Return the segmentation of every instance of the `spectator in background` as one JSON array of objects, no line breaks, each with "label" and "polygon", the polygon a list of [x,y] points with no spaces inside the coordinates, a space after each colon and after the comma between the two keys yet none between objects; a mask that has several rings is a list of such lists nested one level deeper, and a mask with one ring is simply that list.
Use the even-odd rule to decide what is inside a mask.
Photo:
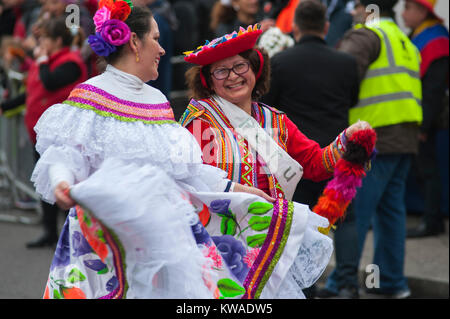
[{"label": "spectator in background", "polygon": [[[365,120],[375,128],[377,135],[377,157],[357,193],[353,202],[358,232],[358,264],[363,248],[367,232],[372,224],[374,239],[374,250],[373,263],[379,267],[380,279],[379,288],[365,288],[368,293],[381,294],[391,298],[405,298],[411,295],[404,272],[406,224],[405,189],[409,169],[414,156],[418,151],[418,142],[419,128],[422,121],[422,109],[420,103],[422,96],[422,89],[419,72],[420,66],[420,56],[416,47],[400,29],[394,21],[395,14],[393,9],[398,0],[363,0],[355,2],[355,21],[364,21],[365,25],[357,25],[345,35],[339,45],[339,50],[349,53],[356,57],[361,82],[358,105],[352,108],[349,113],[350,123],[360,120]],[[370,3],[379,6],[381,18],[377,19],[369,19],[376,17],[365,9]]]},{"label": "spectator in background", "polygon": [[4,37],[1,42],[1,46],[0,53],[1,51],[2,62],[1,67],[9,70],[13,70],[22,73],[26,73],[29,69],[32,63],[33,63],[33,59],[26,54],[25,50],[20,41],[11,37]]},{"label": "spectator in background", "polygon": [[94,76],[99,72],[97,64],[97,58],[87,43],[81,43],[88,35],[94,33],[95,27],[92,21],[92,15],[86,6],[90,1],[76,0],[40,0],[42,6],[38,18],[31,28],[31,32],[24,42],[24,46],[27,51],[33,50],[38,45],[37,40],[39,36],[40,25],[48,20],[63,16],[69,17],[67,21],[73,23],[78,21],[72,20],[70,16],[74,11],[67,6],[74,4],[79,10],[80,16],[79,25],[74,24],[74,27],[72,31],[76,38],[74,42],[80,49],[81,54],[88,68],[88,76]]},{"label": "spectator in background", "polygon": [[[41,35],[38,46],[35,51],[35,60],[29,71],[26,83],[26,93],[0,104],[0,113],[26,103],[25,122],[32,144],[36,145],[36,134],[34,130],[35,125],[44,111],[53,104],[64,101],[72,89],[79,83],[87,79],[87,72],[86,67],[78,51],[70,51],[74,37],[65,24],[65,17],[60,17],[48,20],[41,25]],[[42,236],[35,241],[26,244],[28,248],[51,246],[56,244],[58,238],[57,223],[57,207],[42,201],[43,215],[43,224],[44,232]],[[38,160],[39,156],[35,149],[35,159]]]},{"label": "spectator in background", "polygon": [[[349,120],[348,115],[350,108],[358,102],[359,82],[356,61],[353,57],[329,47],[324,40],[330,23],[326,20],[326,7],[318,0],[302,0],[295,12],[295,23],[293,27],[293,32],[296,42],[295,46],[275,55],[272,59],[271,67],[272,71],[271,88],[268,94],[263,98],[263,102],[269,105],[274,105],[286,113],[303,133],[308,137],[318,142],[320,146],[324,147],[332,142],[337,134],[346,128]],[[336,274],[339,279],[339,283],[335,290],[334,295],[357,298],[358,294],[356,272],[357,264],[350,262],[355,260],[356,256],[351,256],[357,252],[356,229],[353,213],[350,209],[344,222],[338,225],[335,234],[336,261],[339,266]],[[298,184],[292,200],[307,204],[311,209],[315,206],[328,181],[314,182],[303,178]],[[310,297],[314,296],[315,292],[314,289],[306,293]],[[355,247],[351,248],[352,243]]]},{"label": "spectator in background", "polygon": [[256,23],[261,24],[261,30],[265,31],[276,23],[273,19],[265,19],[258,0],[220,0],[213,7],[211,15],[211,27],[216,37],[226,34],[232,33],[234,31],[238,31],[241,26],[245,28]]},{"label": "spectator in background", "polygon": [[132,2],[137,6],[145,6],[150,8],[158,25],[160,34],[159,44],[165,49],[166,54],[162,56],[159,65],[159,77],[154,81],[149,82],[150,85],[158,89],[169,99],[172,85],[172,68],[171,59],[174,54],[174,33],[178,27],[178,22],[170,3],[165,0],[136,0]]},{"label": "spectator in background", "polygon": [[411,39],[420,51],[422,60],[420,74],[422,82],[423,97],[422,101],[423,111],[423,121],[419,138],[419,152],[413,164],[411,173],[417,177],[419,186],[424,196],[425,207],[422,221],[418,227],[407,231],[407,237],[411,238],[437,235],[446,232],[443,217],[440,211],[441,195],[441,183],[439,165],[437,159],[436,138],[439,117],[442,113],[444,106],[444,100],[448,84],[449,74],[448,70],[449,62],[449,36],[448,31],[434,11],[435,0],[407,0],[402,15],[406,26],[412,29]]},{"label": "spectator in background", "polygon": [[[6,22],[12,22],[12,26],[6,27],[6,32],[13,36],[18,41],[20,41],[28,56],[32,56],[32,49],[37,46],[33,32],[33,26],[38,20],[41,10],[41,3],[34,0],[27,1],[21,0],[3,0],[3,10],[6,10]],[[8,12],[12,15],[13,19],[11,21],[11,17],[8,18]],[[12,34],[10,33],[12,27]]]},{"label": "spectator in background", "polygon": [[71,4],[76,4],[80,10],[80,26],[82,29],[85,37],[90,34],[93,34],[95,31],[95,27],[93,22],[92,17],[88,9],[78,0],[44,0],[43,7],[43,11],[48,14],[47,18],[53,18],[66,15],[72,12],[66,10],[67,6]]},{"label": "spectator in background", "polygon": [[16,19],[16,16],[14,12],[13,8],[6,5],[3,0],[0,0],[0,41],[3,36],[12,36]]},{"label": "spectator in background", "polygon": [[329,46],[335,47],[338,41],[343,37],[344,33],[352,27],[353,21],[351,13],[350,13],[353,8],[354,4],[353,0],[321,0],[327,7],[327,18],[330,23],[328,33],[325,40]]},{"label": "spectator in background", "polygon": [[211,11],[210,24],[210,28],[213,32],[213,36],[216,37],[218,33],[217,30],[220,24],[229,24],[235,19],[236,13],[234,9],[231,4],[231,0],[218,0],[213,6]]},{"label": "spectator in background", "polygon": [[37,19],[39,15],[40,11],[40,2],[33,0],[2,0],[4,8],[11,8],[14,14],[15,18],[15,22],[13,30],[13,36],[20,39],[24,39],[30,34],[32,26]]}]

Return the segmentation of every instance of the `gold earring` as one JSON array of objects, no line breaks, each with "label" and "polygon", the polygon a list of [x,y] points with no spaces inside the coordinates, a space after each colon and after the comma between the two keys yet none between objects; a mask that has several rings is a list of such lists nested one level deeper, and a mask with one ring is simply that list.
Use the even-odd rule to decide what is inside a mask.
[{"label": "gold earring", "polygon": [[136,51],[136,62],[139,62],[140,61],[138,53]]}]

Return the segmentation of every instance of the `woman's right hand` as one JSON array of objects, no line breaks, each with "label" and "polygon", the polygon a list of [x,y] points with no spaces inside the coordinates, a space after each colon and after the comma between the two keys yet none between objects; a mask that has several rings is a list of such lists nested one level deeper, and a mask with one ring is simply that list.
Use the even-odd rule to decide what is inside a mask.
[{"label": "woman's right hand", "polygon": [[76,205],[76,203],[70,196],[69,192],[70,186],[67,182],[63,181],[64,182],[61,182],[56,186],[54,191],[54,195],[56,199],[56,203],[60,208],[64,210],[68,210],[72,207]]}]

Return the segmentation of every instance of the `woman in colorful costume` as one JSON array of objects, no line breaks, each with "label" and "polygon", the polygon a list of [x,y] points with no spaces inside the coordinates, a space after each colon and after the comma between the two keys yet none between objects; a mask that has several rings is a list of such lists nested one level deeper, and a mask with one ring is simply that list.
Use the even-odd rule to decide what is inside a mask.
[{"label": "woman in colorful costume", "polygon": [[[195,51],[185,52],[187,62],[195,64],[186,74],[187,83],[193,97],[180,121],[195,137],[203,152],[204,162],[225,171],[229,179],[240,184],[256,187],[276,198],[278,206],[288,205],[298,182],[302,177],[317,181],[332,177],[335,166],[346,150],[347,141],[355,132],[372,131],[366,122],[359,122],[346,129],[328,147],[321,149],[319,145],[302,134],[284,113],[274,108],[255,101],[269,89],[270,65],[268,57],[264,50],[253,47],[262,31],[255,25],[207,42]],[[282,236],[271,238],[272,231],[278,227],[275,215],[263,227],[261,220],[251,219],[239,224],[240,228],[257,230],[266,235],[261,242],[255,244],[248,240],[243,242],[247,249],[256,248],[260,249],[258,257],[245,278],[246,296],[253,297],[261,296],[297,298],[303,297],[301,290],[310,286],[318,279],[328,262],[330,250],[328,238],[320,233],[313,221],[304,231],[303,237],[298,246],[288,246],[299,254],[288,259],[286,249],[279,249],[272,262],[273,266],[266,274],[273,271],[269,281],[274,278],[269,284],[262,282],[258,272],[262,269],[260,256],[267,256],[268,243],[279,243],[286,239]],[[344,187],[345,182],[334,186],[334,195],[342,197],[338,210],[341,218],[363,174],[358,167],[359,177]],[[312,212],[304,205],[293,203],[298,210],[287,216],[295,222],[299,219],[313,220],[319,216]],[[224,234],[224,229],[217,226],[218,221],[211,220],[205,229],[213,236]],[[330,204],[333,200],[323,201],[320,210],[331,211]],[[365,155],[371,156],[374,144],[373,134]],[[291,237],[299,230],[284,224],[285,229],[291,227]],[[239,239],[241,233],[232,231],[231,235]],[[332,224],[338,219],[330,216],[329,220]],[[337,194],[342,191],[347,195]],[[264,284],[271,286],[264,289]]]},{"label": "woman in colorful costume", "polygon": [[[94,17],[97,32],[88,39],[92,49],[109,62],[105,72],[76,86],[65,101],[54,105],[44,112],[34,129],[37,135],[36,149],[41,156],[31,176],[37,192],[46,201],[70,210],[57,245],[43,298],[211,298],[225,294],[230,285],[235,286],[231,273],[216,253],[215,245],[198,246],[191,228],[202,231],[195,206],[204,207],[190,192],[203,192],[213,199],[233,198],[233,203],[246,209],[252,202],[260,202],[271,207],[271,198],[258,189],[236,186],[232,195],[228,192],[232,184],[219,169],[203,164],[200,149],[190,133],[175,121],[169,102],[161,92],[144,83],[158,77],[158,63],[164,52],[158,42],[159,33],[157,24],[149,10],[132,6],[131,2],[102,0]],[[224,268],[218,280],[210,267],[214,263]]]}]

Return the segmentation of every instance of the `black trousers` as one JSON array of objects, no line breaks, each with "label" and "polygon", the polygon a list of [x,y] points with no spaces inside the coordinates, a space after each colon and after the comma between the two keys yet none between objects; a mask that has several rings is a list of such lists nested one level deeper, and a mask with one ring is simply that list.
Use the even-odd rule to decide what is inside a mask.
[{"label": "black trousers", "polygon": [[[56,237],[58,236],[57,221],[59,210],[58,206],[55,204],[50,204],[41,200],[41,205],[43,212],[42,221],[44,233],[44,235],[52,236]],[[36,164],[40,157],[38,152],[34,149],[34,155]]]},{"label": "black trousers", "polygon": [[437,140],[436,131],[435,133],[430,134],[425,142],[420,142],[419,147],[419,152],[413,162],[411,173],[413,177],[415,177],[424,200],[424,209],[423,222],[431,227],[436,226],[443,221],[443,216],[440,211],[441,191],[441,183],[439,165],[437,158],[437,152],[436,148]]}]

